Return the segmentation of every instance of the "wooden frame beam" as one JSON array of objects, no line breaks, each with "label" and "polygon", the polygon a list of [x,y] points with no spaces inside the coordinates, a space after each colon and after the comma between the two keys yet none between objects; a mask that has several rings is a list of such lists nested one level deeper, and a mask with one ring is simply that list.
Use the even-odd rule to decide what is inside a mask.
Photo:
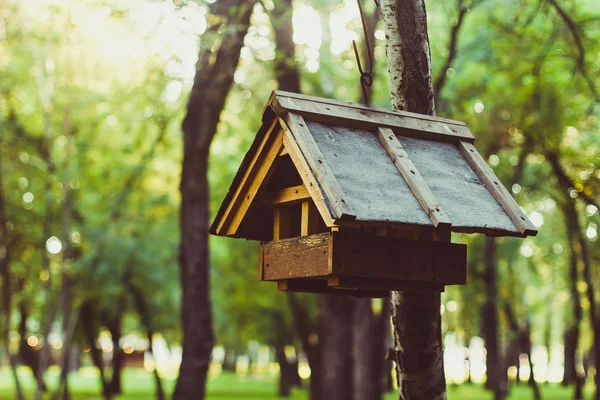
[{"label": "wooden frame beam", "polygon": [[333,226],[336,216],[329,205],[327,198],[311,170],[307,161],[291,133],[284,120],[279,119],[284,131],[283,138],[284,147],[288,149],[288,153],[298,172],[303,182],[315,204],[327,227]]},{"label": "wooden frame beam", "polygon": [[350,128],[375,131],[380,126],[402,130],[403,135],[421,138],[455,143],[459,141],[474,142],[475,138],[463,122],[407,112],[397,112],[385,109],[371,107],[355,104],[279,91],[274,91],[267,105],[271,106],[277,111],[279,115],[283,115],[287,112],[294,113],[313,121],[330,125],[343,126]]},{"label": "wooden frame beam", "polygon": [[287,204],[299,202],[310,198],[310,194],[307,189],[305,185],[300,185],[287,188],[281,189],[277,191],[268,192],[262,195],[261,205],[274,205]]},{"label": "wooden frame beam", "polygon": [[384,298],[390,293],[386,290],[370,290],[354,289],[330,287],[325,280],[313,279],[290,279],[288,280],[281,280],[277,281],[277,287],[279,291],[284,291],[310,293],[323,293],[327,294],[351,296],[359,298],[367,297],[370,298]]},{"label": "wooden frame beam", "polygon": [[451,225],[451,221],[448,216],[444,213],[440,204],[413,163],[394,133],[390,128],[378,127],[377,134],[379,140],[395,165],[398,169],[416,198],[436,228],[449,228]]},{"label": "wooden frame beam", "polygon": [[327,163],[322,153],[309,130],[305,120],[300,116],[289,112],[286,116],[286,122],[289,127],[289,132],[294,139],[305,158],[312,173],[327,197],[336,214],[335,219],[355,219],[355,213],[351,206],[346,202],[344,193],[330,168]]},{"label": "wooden frame beam", "polygon": [[537,229],[529,219],[504,186],[495,175],[483,158],[471,143],[465,142],[460,142],[457,147],[468,163],[484,184],[488,190],[496,200],[499,203],[523,236],[534,236],[538,233]]},{"label": "wooden frame beam", "polygon": [[254,201],[263,182],[265,181],[272,170],[273,165],[283,145],[283,134],[281,130],[273,131],[277,121],[274,121],[271,127],[271,131],[266,134],[243,177],[234,194],[216,229],[216,234],[228,236],[234,235],[237,231],[252,202]]},{"label": "wooden frame beam", "polygon": [[439,283],[412,281],[407,281],[388,279],[383,282],[379,279],[366,278],[360,277],[338,276],[329,277],[327,282],[329,287],[332,287],[344,289],[351,289],[360,288],[360,290],[393,290],[413,292],[444,292],[444,285]]}]

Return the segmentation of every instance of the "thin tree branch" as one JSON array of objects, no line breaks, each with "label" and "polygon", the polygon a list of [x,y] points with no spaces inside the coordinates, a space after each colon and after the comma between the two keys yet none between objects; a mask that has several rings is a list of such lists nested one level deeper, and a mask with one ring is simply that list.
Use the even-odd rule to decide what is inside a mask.
[{"label": "thin tree branch", "polygon": [[434,83],[434,94],[436,103],[438,105],[441,91],[447,79],[446,71],[450,68],[457,55],[457,46],[459,33],[467,13],[485,0],[477,0],[472,2],[469,6],[465,4],[464,0],[457,0],[458,16],[456,23],[451,26],[450,33],[450,39],[448,49],[448,56],[447,56],[444,64],[440,70]]},{"label": "thin tree branch", "polygon": [[596,88],[594,81],[587,70],[585,62],[586,56],[585,50],[581,36],[578,30],[578,26],[574,21],[558,4],[555,0],[547,0],[553,8],[554,8],[569,30],[572,36],[578,51],[578,54],[576,60],[576,66],[586,83],[594,99],[594,102],[600,102],[600,96]]},{"label": "thin tree branch", "polygon": [[[575,184],[562,167],[558,153],[555,151],[548,151],[545,155],[550,164],[557,179],[563,188],[574,188]],[[600,210],[600,203],[591,196],[587,194],[583,190],[580,192],[578,192],[578,198],[582,199],[586,204],[594,206]]]}]

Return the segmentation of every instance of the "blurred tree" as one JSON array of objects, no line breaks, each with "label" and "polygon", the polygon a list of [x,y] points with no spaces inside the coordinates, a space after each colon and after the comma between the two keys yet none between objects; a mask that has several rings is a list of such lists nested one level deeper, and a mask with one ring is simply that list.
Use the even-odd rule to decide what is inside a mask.
[{"label": "blurred tree", "polygon": [[210,8],[210,13],[215,19],[203,36],[196,66],[196,73],[187,108],[187,113],[182,125],[184,148],[181,182],[181,210],[180,214],[181,238],[179,254],[182,295],[181,316],[183,336],[183,353],[180,371],[173,398],[187,398],[191,396],[204,399],[206,378],[213,344],[213,335],[209,287],[209,256],[208,243],[209,209],[208,162],[210,145],[215,134],[221,113],[236,70],[244,37],[249,27],[254,2],[250,0],[226,0],[213,3]]}]

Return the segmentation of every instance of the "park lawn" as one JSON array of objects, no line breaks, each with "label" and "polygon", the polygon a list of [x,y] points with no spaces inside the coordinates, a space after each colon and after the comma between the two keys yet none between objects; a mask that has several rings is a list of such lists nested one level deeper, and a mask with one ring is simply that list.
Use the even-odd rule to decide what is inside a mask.
[{"label": "park lawn", "polygon": [[[272,400],[277,399],[277,378],[272,376],[242,376],[226,373],[210,378],[208,385],[208,400],[237,400],[241,399],[256,400]],[[154,384],[152,375],[143,369],[135,369],[131,368],[124,371],[123,380],[124,395],[115,397],[115,400],[140,400],[145,399],[152,400],[154,396]],[[71,375],[70,383],[73,396],[73,400],[92,400],[101,399],[96,371],[91,368],[82,368],[80,372]],[[483,390],[479,385],[448,385],[448,400],[491,400],[493,395]],[[572,389],[567,389],[554,385],[545,386],[541,384],[543,400],[570,400],[572,396]],[[7,368],[1,368],[0,373],[0,400],[14,400],[14,391],[11,374]],[[532,392],[525,384],[511,391],[510,400],[532,400]],[[20,369],[21,381],[27,393],[27,398],[31,398],[34,388],[34,381],[28,370]],[[305,390],[294,390],[289,400],[307,400],[307,394]],[[176,380],[164,378],[163,383],[166,391],[171,394]],[[398,398],[393,392],[386,396],[384,400],[393,400]],[[591,399],[591,385],[587,385],[587,398]],[[51,373],[50,386],[56,377]]]}]

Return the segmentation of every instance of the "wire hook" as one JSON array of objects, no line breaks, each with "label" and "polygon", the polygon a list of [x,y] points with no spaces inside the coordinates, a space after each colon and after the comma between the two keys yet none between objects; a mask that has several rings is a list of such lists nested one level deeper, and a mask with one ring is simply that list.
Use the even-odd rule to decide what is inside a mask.
[{"label": "wire hook", "polygon": [[[368,60],[368,71],[363,71],[358,49],[355,40],[352,40],[353,47],[360,75],[360,79],[363,97],[363,102],[368,106],[367,87],[371,86],[373,82],[373,58],[371,45],[367,28],[366,20],[363,8],[360,0],[357,0],[363,31],[365,43],[366,43]],[[378,0],[374,0],[377,7],[379,8],[379,4]]]}]

